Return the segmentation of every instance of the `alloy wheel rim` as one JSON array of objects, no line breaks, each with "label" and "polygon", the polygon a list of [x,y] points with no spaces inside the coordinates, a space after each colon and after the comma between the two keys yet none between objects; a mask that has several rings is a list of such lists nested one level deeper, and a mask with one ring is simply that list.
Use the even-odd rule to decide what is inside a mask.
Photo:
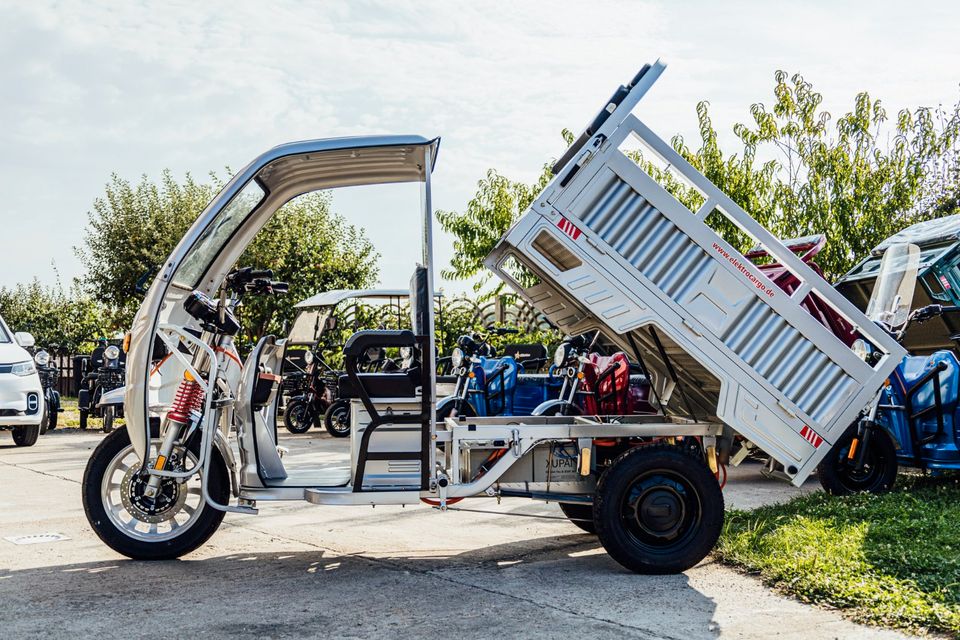
[{"label": "alloy wheel rim", "polygon": [[[196,474],[182,483],[174,479],[164,478],[154,505],[142,494],[147,480],[140,477],[140,465],[132,445],[128,445],[111,460],[101,482],[101,497],[107,517],[116,528],[129,537],[146,542],[162,542],[180,536],[196,523],[204,507],[200,475]],[[187,451],[187,464],[193,466],[196,462],[195,456]]]}]

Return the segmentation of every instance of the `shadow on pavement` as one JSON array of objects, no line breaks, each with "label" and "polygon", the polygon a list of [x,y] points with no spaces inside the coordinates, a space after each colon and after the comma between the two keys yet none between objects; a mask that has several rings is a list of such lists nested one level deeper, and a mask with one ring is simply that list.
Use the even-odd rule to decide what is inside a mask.
[{"label": "shadow on pavement", "polygon": [[[715,638],[720,632],[714,621],[715,602],[690,586],[686,576],[638,576],[625,571],[605,555],[591,535],[571,535],[510,543],[454,554],[337,555],[323,550],[311,551],[227,554],[218,557],[160,562],[139,562],[122,559],[20,570],[0,570],[0,614],[5,636],[62,637],[70,633],[101,638],[201,634],[217,637],[366,637],[472,638],[565,636],[586,631],[594,637],[668,638]],[[11,616],[13,610],[31,614]]]}]

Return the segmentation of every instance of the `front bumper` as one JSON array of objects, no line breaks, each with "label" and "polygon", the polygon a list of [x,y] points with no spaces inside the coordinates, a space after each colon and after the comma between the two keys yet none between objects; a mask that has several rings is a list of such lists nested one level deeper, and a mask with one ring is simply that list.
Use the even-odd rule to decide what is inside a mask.
[{"label": "front bumper", "polygon": [[5,373],[0,375],[0,428],[39,425],[42,419],[43,407],[43,392],[39,377],[36,373],[28,376],[18,376],[13,374]]}]

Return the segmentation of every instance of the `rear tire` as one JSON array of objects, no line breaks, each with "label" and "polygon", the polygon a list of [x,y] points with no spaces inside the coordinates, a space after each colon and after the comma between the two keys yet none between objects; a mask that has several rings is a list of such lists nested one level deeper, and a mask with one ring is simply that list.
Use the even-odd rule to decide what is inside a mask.
[{"label": "rear tire", "polygon": [[643,574],[670,574],[682,572],[698,564],[714,547],[722,530],[724,519],[724,498],[718,483],[705,462],[671,445],[647,445],[633,448],[620,455],[600,478],[594,500],[594,520],[600,542],[612,558],[631,571]]},{"label": "rear tire", "polygon": [[[223,520],[224,512],[209,506],[202,497],[187,521],[177,529],[163,534],[140,530],[151,526],[149,522],[132,517],[129,522],[138,521],[134,528],[122,527],[114,520],[121,515],[108,515],[108,502],[112,493],[104,487],[114,486],[111,479],[121,472],[127,473],[138,468],[136,462],[130,467],[117,466],[132,455],[135,460],[126,427],[121,427],[105,437],[89,459],[83,478],[82,493],[84,508],[88,521],[101,540],[118,553],[137,560],[163,560],[176,558],[195,550],[210,538]],[[212,447],[211,472],[208,485],[211,498],[225,505],[230,499],[230,485],[226,465],[217,448]],[[190,496],[196,502],[198,487],[178,486],[175,480],[163,480],[160,495],[167,497],[174,507],[168,508],[168,513],[173,511],[180,497],[180,491],[185,492],[183,505],[167,519],[158,521],[158,525],[167,525],[175,516],[188,514],[183,508]],[[130,516],[143,499],[142,493],[133,488],[125,493],[121,483],[120,494],[126,511]],[[144,483],[135,470],[125,481],[130,488],[136,483]],[[195,457],[198,448],[196,444],[190,448]]]},{"label": "rear tire", "polygon": [[819,482],[827,493],[834,496],[844,496],[866,492],[876,494],[884,493],[890,490],[895,484],[898,468],[895,445],[889,434],[881,427],[876,427],[869,441],[869,447],[863,469],[858,473],[847,459],[852,442],[858,431],[858,426],[855,422],[840,438],[817,468]]},{"label": "rear tire", "polygon": [[586,503],[559,503],[560,509],[566,517],[570,520],[572,524],[589,534],[596,534],[596,527],[593,518],[593,505]]},{"label": "rear tire", "polygon": [[39,424],[30,426],[17,427],[12,430],[12,436],[15,444],[19,447],[26,447],[33,446],[37,441],[39,437],[41,428]]},{"label": "rear tire", "polygon": [[304,399],[300,398],[287,403],[284,413],[284,423],[285,427],[290,433],[297,434],[302,434],[307,432],[313,425],[313,417],[309,405]]},{"label": "rear tire", "polygon": [[58,423],[59,407],[50,410],[48,414],[48,430],[52,430],[56,429]]},{"label": "rear tire", "polygon": [[331,404],[327,409],[324,415],[324,426],[327,432],[333,437],[340,438],[349,436],[351,429],[351,419],[350,415],[351,401],[347,399],[338,399]]}]

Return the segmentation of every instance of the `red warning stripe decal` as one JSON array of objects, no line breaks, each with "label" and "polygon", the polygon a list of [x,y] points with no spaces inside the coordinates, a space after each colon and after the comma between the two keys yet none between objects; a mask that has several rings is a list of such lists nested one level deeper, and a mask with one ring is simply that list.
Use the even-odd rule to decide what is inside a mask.
[{"label": "red warning stripe decal", "polygon": [[574,240],[577,240],[581,234],[581,231],[571,222],[565,218],[561,217],[557,224],[557,226],[561,231]]},{"label": "red warning stripe decal", "polygon": [[823,443],[824,439],[808,426],[805,425],[799,434],[812,445],[817,449]]}]

